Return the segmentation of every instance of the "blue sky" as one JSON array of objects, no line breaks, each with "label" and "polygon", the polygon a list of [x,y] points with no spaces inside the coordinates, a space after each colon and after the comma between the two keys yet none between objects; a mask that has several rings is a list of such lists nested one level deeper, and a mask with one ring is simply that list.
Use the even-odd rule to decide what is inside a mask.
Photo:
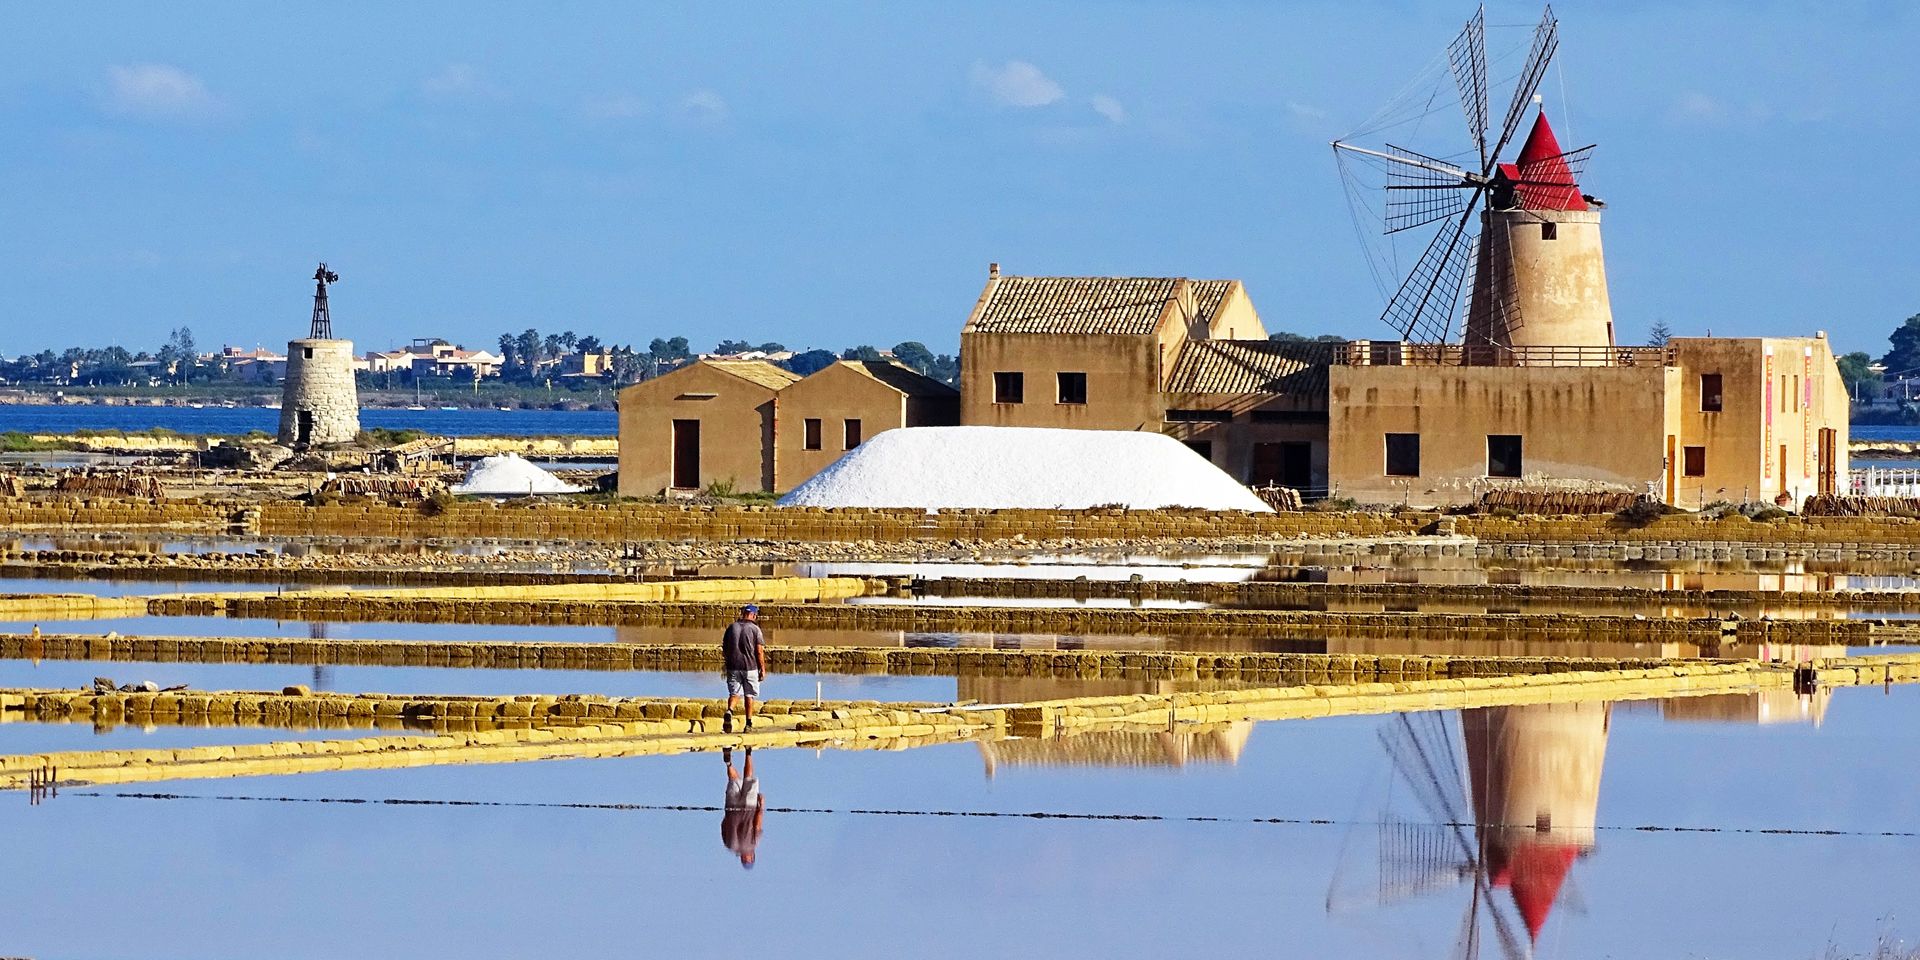
[{"label": "blue sky", "polygon": [[[479,345],[530,326],[632,342],[685,334],[700,348],[726,337],[828,347],[918,339],[950,351],[991,260],[1016,273],[1169,274],[1244,278],[1269,328],[1378,337],[1380,307],[1327,142],[1359,126],[1437,55],[1473,9],[1467,3],[556,4],[420,4],[11,4],[0,16],[0,355],[80,343],[154,347],[172,326],[191,325],[202,345],[276,343],[304,331],[312,263],[324,257],[344,276],[334,298],[336,329],[372,348],[431,334]],[[1905,3],[1561,3],[1562,52],[1542,91],[1564,145],[1600,142],[1582,186],[1609,200],[1605,232],[1617,328],[1634,341],[1658,318],[1682,334],[1832,333],[1841,349],[1885,350],[1885,332],[1920,308],[1909,184],[1920,182],[1913,119],[1920,115],[1919,18]],[[1490,48],[1512,47],[1538,7],[1491,4]]]}]

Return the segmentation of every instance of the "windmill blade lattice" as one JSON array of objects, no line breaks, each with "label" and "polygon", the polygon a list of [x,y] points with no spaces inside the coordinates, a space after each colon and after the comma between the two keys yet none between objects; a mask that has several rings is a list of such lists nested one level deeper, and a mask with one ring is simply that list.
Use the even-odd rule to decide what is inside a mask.
[{"label": "windmill blade lattice", "polygon": [[1465,172],[1443,161],[1391,144],[1386,144],[1390,162],[1386,162],[1388,200],[1385,206],[1385,233],[1392,234],[1453,217],[1464,211],[1472,184]]},{"label": "windmill blade lattice", "polygon": [[1459,307],[1460,292],[1468,274],[1469,256],[1475,234],[1469,227],[1478,200],[1484,190],[1475,188],[1456,218],[1445,225],[1433,238],[1388,304],[1382,319],[1401,332],[1403,340],[1442,344],[1450,339],[1452,321]]},{"label": "windmill blade lattice", "polygon": [[1511,141],[1523,120],[1525,109],[1538,89],[1557,46],[1557,21],[1554,17],[1552,7],[1547,6],[1536,29],[1527,61],[1520,74],[1508,112],[1503,123],[1501,135],[1489,157],[1483,172],[1490,175],[1493,164]]},{"label": "windmill blade lattice", "polygon": [[1480,164],[1484,170],[1488,160],[1486,135],[1489,124],[1489,105],[1484,10],[1482,5],[1448,49],[1449,67],[1459,90],[1461,105],[1478,151]]}]

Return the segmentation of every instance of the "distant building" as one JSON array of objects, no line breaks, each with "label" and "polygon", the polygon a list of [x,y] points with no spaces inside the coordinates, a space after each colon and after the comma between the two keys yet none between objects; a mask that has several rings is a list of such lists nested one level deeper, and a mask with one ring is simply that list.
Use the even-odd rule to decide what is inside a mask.
[{"label": "distant building", "polygon": [[560,375],[564,377],[600,378],[613,376],[613,351],[610,347],[589,351],[579,351],[565,355],[560,358]]},{"label": "distant building", "polygon": [[368,351],[362,359],[360,368],[372,373],[407,371],[417,376],[464,379],[480,379],[499,375],[504,359],[486,350],[469,350],[439,338],[421,338],[413,341],[408,347],[385,351]]}]

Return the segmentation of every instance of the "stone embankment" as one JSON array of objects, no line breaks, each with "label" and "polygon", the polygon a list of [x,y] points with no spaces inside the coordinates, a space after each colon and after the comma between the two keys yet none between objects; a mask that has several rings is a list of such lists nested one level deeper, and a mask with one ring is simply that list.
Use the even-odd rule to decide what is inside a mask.
[{"label": "stone embankment", "polygon": [[[970,739],[1069,737],[1102,730],[1266,720],[1575,701],[1669,698],[1834,684],[1920,681],[1920,656],[1843,659],[1794,668],[1755,663],[1682,663],[1646,669],[1597,670],[1528,676],[1492,676],[1047,700],[1004,705],[780,704],[753,732],[714,731],[717,703],[654,702],[657,719],[618,719],[623,708],[647,710],[622,701],[560,699],[570,705],[563,723],[432,736],[375,737],[147,750],[83,751],[0,757],[0,788],[144,782],[415,766],[677,753],[739,746],[898,747]],[[39,718],[127,714],[124,695],[0,690],[0,708]],[[291,695],[219,693],[180,698],[169,706],[213,720],[261,716],[307,697],[298,691]],[[449,710],[455,702],[509,724],[524,718],[499,715],[513,706],[532,710],[533,700],[518,698],[400,698],[425,710]],[[395,709],[396,697],[339,696],[339,709],[371,720],[384,705]]]},{"label": "stone embankment", "polygon": [[[1359,653],[1351,654],[1129,651],[983,648],[794,646],[775,643],[768,646],[769,666],[775,673],[850,674],[1235,681],[1283,684],[1420,680],[1492,675],[1532,675],[1619,668],[1651,668],[1676,662],[1658,657],[1463,656]],[[430,641],[51,634],[40,636],[0,634],[0,658],[145,662],[239,663],[628,671],[632,670],[716,672],[722,665],[716,644],[646,644],[578,642]]]},{"label": "stone embankment", "polygon": [[[1350,638],[1466,640],[1524,636],[1531,640],[1720,643],[1860,644],[1870,642],[1872,626],[1859,621],[1827,619],[1733,620],[1716,617],[1660,618],[1552,614],[1350,613],[1306,610],[1160,609],[952,606],[925,604],[808,604],[763,604],[763,618],[784,629],[1045,634],[1104,634],[1194,637],[1255,636],[1264,640]],[[213,594],[151,598],[149,612],[166,616],[222,616],[286,620],[558,625],[721,627],[736,616],[737,604],[711,602],[421,597],[390,590],[379,596],[366,592],[302,591],[276,595]]]},{"label": "stone embankment", "polygon": [[[696,545],[713,542],[734,545],[725,556],[687,552],[687,559],[734,559],[740,545],[830,543],[872,547],[843,555],[857,556],[904,544],[917,556],[928,546],[962,555],[983,545],[1047,545],[1064,550],[1083,544],[1158,545],[1284,544],[1382,538],[1420,543],[1423,551],[1498,555],[1503,544],[1527,547],[1510,555],[1622,557],[1629,559],[1749,559],[1920,560],[1920,520],[1893,518],[1797,518],[1758,522],[1736,516],[1710,521],[1684,514],[1635,527],[1611,517],[1445,517],[1424,513],[1298,513],[1266,514],[1106,510],[1068,511],[1018,510],[941,512],[584,502],[460,502],[441,510],[367,502],[310,506],[296,502],[176,501],[89,498],[0,500],[0,528],[90,529],[193,528],[212,535],[238,528],[269,536],[411,541],[508,541],[588,545],[613,542]],[[1320,552],[1356,553],[1361,547],[1335,544]],[[680,559],[670,550],[661,550],[659,559]],[[790,559],[816,559],[786,551]]]},{"label": "stone embankment", "polygon": [[1646,612],[1677,608],[1745,612],[1752,609],[1920,611],[1920,590],[1860,590],[1668,589],[1628,586],[1429,583],[1210,582],[1185,580],[1139,581],[1059,579],[932,578],[911,582],[912,592],[932,598],[1107,599],[1202,602],[1227,607],[1290,609],[1318,608],[1333,602],[1382,604],[1433,603],[1475,604],[1496,607],[1621,607]]},{"label": "stone embankment", "polygon": [[[609,436],[560,436],[538,437],[501,436],[463,436],[443,439],[449,446],[439,451],[461,457],[481,457],[512,453],[539,458],[612,460],[618,456],[618,438]],[[211,435],[120,433],[97,432],[84,434],[35,433],[26,436],[37,447],[109,454],[149,454],[194,452],[206,450],[211,443],[244,439]]]}]

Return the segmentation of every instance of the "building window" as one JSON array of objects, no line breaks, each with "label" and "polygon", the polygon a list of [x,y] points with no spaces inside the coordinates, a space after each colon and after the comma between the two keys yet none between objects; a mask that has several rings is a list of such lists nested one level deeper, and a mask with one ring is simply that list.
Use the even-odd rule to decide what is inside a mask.
[{"label": "building window", "polygon": [[1722,412],[1722,376],[1718,373],[1700,374],[1700,409],[1704,412]]},{"label": "building window", "polygon": [[1552,241],[1557,239],[1557,223],[1551,222],[1543,222],[1541,225],[1541,238],[1545,241]]},{"label": "building window", "polygon": [[1522,438],[1517,435],[1487,435],[1487,477],[1518,478],[1522,476]]},{"label": "building window", "polygon": [[1087,401],[1087,387],[1086,374],[1082,372],[1059,372],[1057,376],[1057,403],[1084,405]]},{"label": "building window", "polygon": [[313,350],[310,346],[306,348],[303,348],[303,359],[313,359]]},{"label": "building window", "polygon": [[1169,409],[1165,415],[1165,419],[1170,422],[1231,422],[1233,415],[1231,411],[1221,410],[1203,410]]},{"label": "building window", "polygon": [[1184,444],[1202,457],[1210,462],[1212,461],[1212,442],[1201,440],[1184,441]]},{"label": "building window", "polygon": [[862,440],[862,420],[849,418],[844,420],[843,431],[844,449],[851,450],[858,446]]},{"label": "building window", "polygon": [[822,420],[818,418],[805,418],[804,423],[804,450],[822,450]]},{"label": "building window", "polygon": [[997,372],[993,374],[994,394],[994,403],[1017,404],[1023,403],[1024,383],[1024,375],[1019,372]]},{"label": "building window", "polygon": [[1706,450],[1704,446],[1685,446],[1683,450],[1683,475],[1687,477],[1704,477],[1706,473]]},{"label": "building window", "polygon": [[1418,434],[1404,433],[1387,433],[1385,437],[1385,472],[1387,476],[1408,477],[1418,477],[1420,473],[1420,438]]}]

